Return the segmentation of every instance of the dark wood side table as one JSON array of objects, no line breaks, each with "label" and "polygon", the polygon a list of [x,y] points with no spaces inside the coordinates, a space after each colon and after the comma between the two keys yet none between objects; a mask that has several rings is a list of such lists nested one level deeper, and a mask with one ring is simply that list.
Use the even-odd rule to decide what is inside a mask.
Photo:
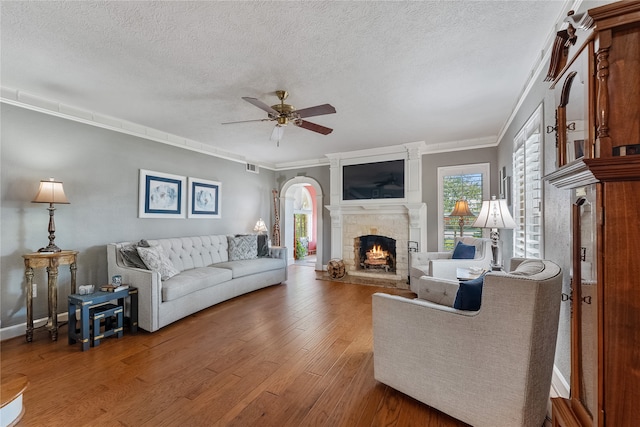
[{"label": "dark wood side table", "polygon": [[32,343],[34,326],[33,319],[33,277],[35,268],[46,268],[47,272],[48,290],[48,320],[46,326],[49,331],[53,341],[57,340],[58,327],[57,316],[57,289],[58,265],[69,265],[71,273],[71,293],[76,293],[76,283],[77,257],[78,251],[64,250],[63,251],[54,253],[31,253],[23,255],[25,266],[25,273],[27,290],[27,318],[26,341]]},{"label": "dark wood side table", "polygon": [[[82,351],[87,351],[90,347],[90,337],[89,312],[91,308],[108,302],[114,300],[118,300],[118,306],[124,307],[124,299],[130,297],[130,315],[129,319],[130,331],[133,333],[137,332],[138,318],[138,289],[134,287],[114,292],[109,292],[97,291],[91,294],[83,295],[75,294],[69,295],[68,300],[69,304],[68,309],[68,340],[69,344],[74,344],[79,340],[82,345]],[[76,317],[76,310],[80,309],[80,322]]]}]

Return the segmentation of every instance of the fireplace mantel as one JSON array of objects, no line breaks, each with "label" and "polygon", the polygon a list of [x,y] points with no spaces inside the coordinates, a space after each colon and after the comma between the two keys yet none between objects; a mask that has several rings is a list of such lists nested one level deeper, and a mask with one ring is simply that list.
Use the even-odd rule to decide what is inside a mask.
[{"label": "fireplace mantel", "polygon": [[[426,247],[427,232],[426,223],[427,206],[422,201],[421,148],[425,143],[411,143],[381,152],[380,149],[369,151],[330,154],[330,204],[325,206],[329,210],[331,218],[331,257],[344,260],[347,274],[357,274],[353,265],[353,239],[363,234],[379,234],[394,238],[397,242],[398,261],[396,275],[398,281],[408,277],[408,245],[410,241],[417,242],[419,248]],[[342,200],[342,168],[344,164],[367,163],[399,159],[405,160],[405,198],[398,199]]]}]

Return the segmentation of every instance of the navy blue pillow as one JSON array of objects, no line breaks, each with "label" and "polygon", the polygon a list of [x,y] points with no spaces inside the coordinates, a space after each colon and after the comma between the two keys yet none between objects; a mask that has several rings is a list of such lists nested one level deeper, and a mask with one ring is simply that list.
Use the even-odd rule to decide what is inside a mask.
[{"label": "navy blue pillow", "polygon": [[484,282],[484,274],[475,279],[467,281],[461,281],[456,296],[453,307],[456,309],[476,311],[480,309],[483,284]]},{"label": "navy blue pillow", "polygon": [[456,246],[452,255],[452,259],[474,259],[476,250],[476,247],[473,245],[467,245],[459,241]]}]

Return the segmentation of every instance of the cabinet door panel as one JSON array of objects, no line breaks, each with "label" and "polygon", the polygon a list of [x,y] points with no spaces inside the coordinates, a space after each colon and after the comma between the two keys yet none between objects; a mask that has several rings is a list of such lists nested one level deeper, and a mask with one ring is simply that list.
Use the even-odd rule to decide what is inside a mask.
[{"label": "cabinet door panel", "polygon": [[628,181],[626,182],[608,182],[604,184],[604,201],[605,211],[603,247],[604,269],[604,279],[603,294],[605,303],[603,320],[604,358],[604,406],[607,425],[612,426],[639,425],[640,413],[632,402],[640,401],[640,310],[640,227],[637,214],[640,210],[640,181]]}]

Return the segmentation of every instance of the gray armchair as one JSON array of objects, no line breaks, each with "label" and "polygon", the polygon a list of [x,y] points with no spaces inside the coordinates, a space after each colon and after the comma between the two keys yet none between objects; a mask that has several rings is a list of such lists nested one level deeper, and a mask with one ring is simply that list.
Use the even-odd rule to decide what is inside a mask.
[{"label": "gray armchair", "polygon": [[[484,279],[480,308],[476,311],[465,311],[421,299],[411,299],[380,293],[373,294],[374,375],[377,380],[428,405],[476,427],[517,426],[540,426],[544,423],[549,395],[556,343],[562,282],[561,268],[552,262],[540,260],[515,260],[512,264],[513,272],[488,272]],[[432,278],[439,283],[447,280]]]}]

